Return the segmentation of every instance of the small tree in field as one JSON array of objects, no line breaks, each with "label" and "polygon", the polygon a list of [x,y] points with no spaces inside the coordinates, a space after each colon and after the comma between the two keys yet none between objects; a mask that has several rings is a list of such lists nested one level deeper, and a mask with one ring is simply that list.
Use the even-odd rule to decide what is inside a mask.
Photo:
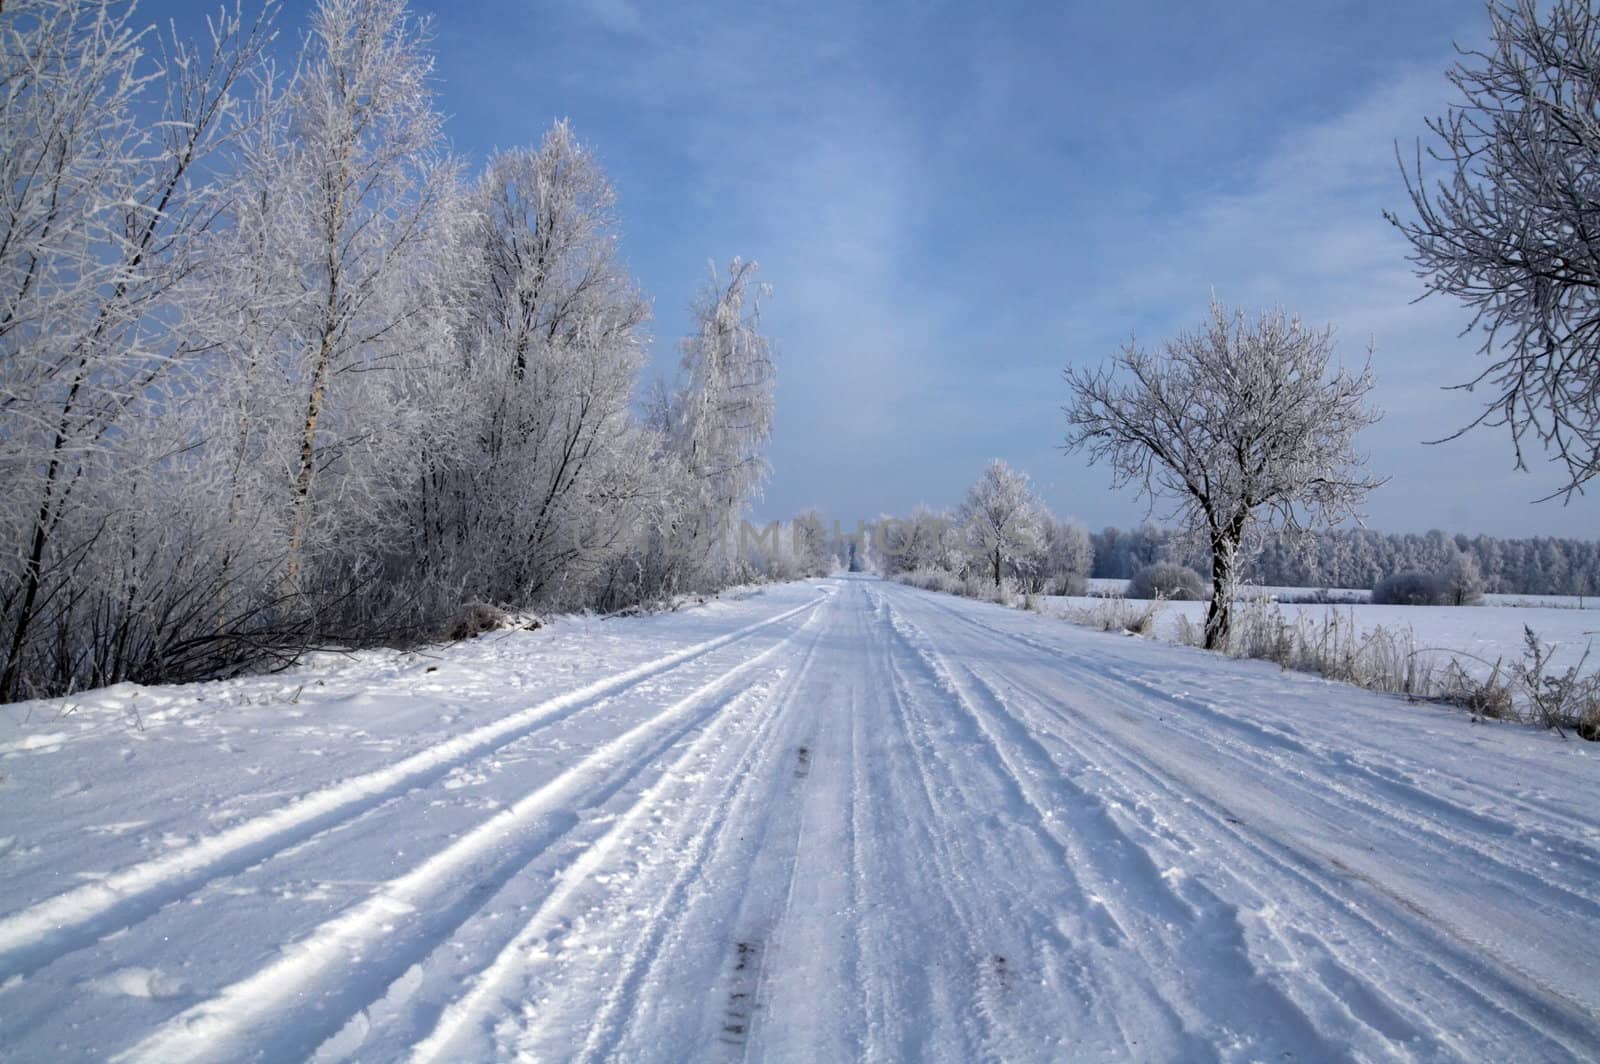
[{"label": "small tree in field", "polygon": [[1159,356],[1129,344],[1105,366],[1094,370],[1070,368],[1064,373],[1071,392],[1066,447],[1110,463],[1116,486],[1135,484],[1152,503],[1159,497],[1171,499],[1189,532],[1211,548],[1213,594],[1206,621],[1205,647],[1218,650],[1228,644],[1233,600],[1243,561],[1269,527],[1296,530],[1313,523],[1335,523],[1353,515],[1366,493],[1383,482],[1366,474],[1365,459],[1354,450],[1355,435],[1380,416],[1364,402],[1374,383],[1369,368],[1356,373],[1332,365],[1332,330],[1313,330],[1277,309],[1252,322],[1214,302],[1205,326],[1168,342]]},{"label": "small tree in field", "polygon": [[1449,604],[1459,606],[1480,604],[1483,598],[1484,584],[1480,566],[1475,556],[1469,553],[1456,552],[1437,575]]},{"label": "small tree in field", "polygon": [[993,460],[970,490],[958,512],[957,519],[966,531],[973,552],[983,558],[997,588],[1001,585],[1005,566],[1038,549],[1047,513],[1033,492],[1026,474],[1010,468],[1003,460]]},{"label": "small tree in field", "polygon": [[1420,147],[1414,168],[1401,163],[1416,218],[1385,215],[1412,243],[1411,260],[1428,290],[1456,297],[1475,312],[1471,328],[1483,330],[1482,351],[1492,362],[1462,388],[1485,385],[1489,395],[1484,410],[1466,429],[1485,424],[1510,428],[1518,468],[1525,468],[1524,439],[1535,438],[1566,467],[1567,484],[1554,493],[1568,496],[1600,472],[1600,104],[1600,9],[1587,0],[1490,2],[1491,43],[1486,50],[1461,50],[1461,61],[1446,74],[1461,95],[1446,115],[1427,121],[1438,142],[1428,152],[1446,171],[1431,188],[1423,177]]}]

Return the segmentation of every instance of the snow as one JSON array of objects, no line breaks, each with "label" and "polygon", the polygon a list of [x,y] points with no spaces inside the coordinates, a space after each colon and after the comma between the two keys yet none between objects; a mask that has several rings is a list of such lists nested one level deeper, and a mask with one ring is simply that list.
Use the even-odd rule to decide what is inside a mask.
[{"label": "snow", "polygon": [[12,705],[0,736],[0,1052],[18,1059],[226,1060],[701,1059],[1586,1059],[1600,1052],[1600,747],[1330,684],[1318,679],[870,579],[839,578],[768,587],[672,614],[624,619],[575,618],[425,651],[327,655],[281,675],[164,689],[122,685],[70,699]]},{"label": "snow", "polygon": [[[1600,672],[1600,599],[1557,596],[1487,595],[1482,605],[1457,607],[1373,605],[1364,601],[1353,604],[1300,604],[1291,600],[1314,593],[1314,588],[1248,587],[1240,595],[1273,598],[1286,621],[1318,624],[1333,619],[1367,633],[1380,626],[1396,632],[1411,632],[1414,644],[1440,663],[1454,656],[1471,674],[1486,675],[1498,661],[1508,666],[1522,658],[1525,626],[1534,630],[1541,643],[1554,647],[1551,660],[1557,671],[1583,661],[1582,673]],[[1179,617],[1187,617],[1197,628],[1203,624],[1207,602],[1174,601],[1161,604],[1154,633],[1158,638],[1174,640]],[[1051,597],[1048,602],[1055,611],[1093,609],[1104,600],[1091,597]],[[1121,593],[1127,581],[1098,579],[1090,581],[1090,590],[1102,595]],[[1333,597],[1366,597],[1366,591],[1333,589]],[[1593,644],[1594,652],[1583,658]]]}]

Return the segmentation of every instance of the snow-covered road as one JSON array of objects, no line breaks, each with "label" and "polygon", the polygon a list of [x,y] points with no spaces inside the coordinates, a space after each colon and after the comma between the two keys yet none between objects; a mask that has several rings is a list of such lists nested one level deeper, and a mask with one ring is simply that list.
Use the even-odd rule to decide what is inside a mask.
[{"label": "snow-covered road", "polygon": [[166,689],[117,688],[73,702],[36,703],[0,736],[0,1053],[15,1059],[240,1060],[1051,1060],[1592,1059],[1600,1057],[1600,747],[1380,697],[1297,675],[872,580],[842,578],[776,587],[674,616],[566,622],[541,633],[504,633],[428,655],[381,654],[315,663],[286,676]]}]

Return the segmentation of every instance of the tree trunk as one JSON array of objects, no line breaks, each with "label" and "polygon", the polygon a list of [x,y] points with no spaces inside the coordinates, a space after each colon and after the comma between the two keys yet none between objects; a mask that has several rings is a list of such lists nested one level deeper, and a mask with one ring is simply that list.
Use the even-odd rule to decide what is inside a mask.
[{"label": "tree trunk", "polygon": [[287,575],[287,581],[292,587],[298,576],[301,550],[309,517],[311,483],[315,464],[315,440],[318,421],[325,394],[330,369],[332,350],[331,336],[325,335],[319,353],[303,426],[299,467],[294,488],[294,512]]},{"label": "tree trunk", "polygon": [[1209,650],[1227,650],[1231,633],[1233,594],[1236,581],[1236,567],[1239,544],[1239,536],[1228,529],[1214,537],[1212,545],[1212,597],[1205,622],[1204,647]]},{"label": "tree trunk", "polygon": [[48,539],[58,517],[55,508],[63,501],[57,497],[58,482],[72,414],[82,385],[87,358],[80,362],[56,431],[47,470],[42,501],[34,522],[29,553],[24,568],[24,594],[16,618],[10,650],[4,669],[0,674],[0,702],[9,702],[14,698],[21,675],[21,658],[31,624],[42,579],[44,555]]},{"label": "tree trunk", "polygon": [[20,674],[21,655],[26,642],[41,580],[42,562],[51,516],[51,491],[57,466],[56,460],[52,458],[45,499],[34,525],[31,548],[25,568],[25,592],[16,619],[11,644],[4,671],[0,675],[0,702],[12,701]]},{"label": "tree trunk", "polygon": [[327,278],[319,347],[303,430],[299,467],[294,488],[294,511],[286,582],[292,590],[298,576],[301,549],[309,519],[311,483],[314,471],[316,430],[328,383],[340,319],[340,302],[342,277],[341,244],[350,160],[355,144],[348,138],[341,147],[331,206],[324,218],[324,253]]},{"label": "tree trunk", "polygon": [[997,547],[994,552],[993,557],[993,575],[996,589],[999,589],[1002,584],[1002,558],[1000,549]]}]

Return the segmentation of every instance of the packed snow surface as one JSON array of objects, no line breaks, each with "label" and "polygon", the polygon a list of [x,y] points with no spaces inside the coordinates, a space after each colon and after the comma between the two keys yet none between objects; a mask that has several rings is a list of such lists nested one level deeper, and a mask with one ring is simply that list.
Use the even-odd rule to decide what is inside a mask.
[{"label": "packed snow surface", "polygon": [[668,616],[567,622],[423,652],[327,656],[281,676],[164,689],[123,687],[9,708],[0,749],[0,1053],[28,1060],[985,1060],[1578,1059],[1600,1057],[1600,747],[1215,656],[863,578],[778,586]]}]

